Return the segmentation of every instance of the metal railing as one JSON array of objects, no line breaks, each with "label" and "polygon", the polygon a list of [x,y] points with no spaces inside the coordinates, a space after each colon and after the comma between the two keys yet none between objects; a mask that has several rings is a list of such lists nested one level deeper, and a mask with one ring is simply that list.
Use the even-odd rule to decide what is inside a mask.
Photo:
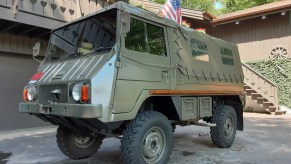
[{"label": "metal railing", "polygon": [[274,106],[278,107],[278,89],[276,84],[246,64],[242,62],[242,66],[245,78],[244,83],[261,95],[270,102],[274,104]]},{"label": "metal railing", "polygon": [[81,17],[97,11],[98,10],[109,5],[108,1],[86,0],[82,1],[76,0],[0,0],[0,19],[4,19],[6,20],[19,22],[40,27],[46,27],[52,29],[58,27],[64,23],[77,19]]}]

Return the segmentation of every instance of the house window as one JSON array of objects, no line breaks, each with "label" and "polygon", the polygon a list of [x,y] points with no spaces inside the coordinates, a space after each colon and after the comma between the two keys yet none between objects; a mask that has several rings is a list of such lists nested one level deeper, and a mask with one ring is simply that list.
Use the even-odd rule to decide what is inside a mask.
[{"label": "house window", "polygon": [[232,50],[225,48],[222,47],[220,48],[222,59],[223,64],[228,65],[234,65],[233,54]]},{"label": "house window", "polygon": [[288,52],[287,48],[286,48],[283,46],[279,45],[277,46],[272,49],[269,57],[271,58],[269,59],[287,59],[288,57]]},{"label": "house window", "polygon": [[125,40],[125,47],[130,50],[141,52],[147,52],[151,54],[162,56],[166,56],[166,49],[165,42],[164,29],[161,27],[156,26],[133,18],[131,18],[131,23],[130,32],[127,33]]},{"label": "house window", "polygon": [[191,41],[192,55],[195,59],[205,61],[209,61],[208,48],[206,43],[202,41],[195,39],[192,38]]}]

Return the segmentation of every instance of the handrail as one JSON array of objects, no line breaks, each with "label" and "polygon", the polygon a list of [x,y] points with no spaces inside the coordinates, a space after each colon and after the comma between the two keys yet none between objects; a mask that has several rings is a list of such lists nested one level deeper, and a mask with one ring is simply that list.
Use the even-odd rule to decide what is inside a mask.
[{"label": "handrail", "polygon": [[277,87],[277,84],[276,84],[272,81],[268,79],[266,78],[268,77],[266,77],[260,73],[256,71],[256,70],[252,68],[248,65],[244,63],[241,63],[241,64],[253,73],[254,73],[258,76],[265,80],[269,83],[276,87]]},{"label": "handrail", "polygon": [[278,107],[278,89],[276,84],[252,68],[248,65],[244,63],[242,63],[245,79],[244,83],[249,87],[254,90],[261,95],[270,102],[274,104],[274,106]]}]

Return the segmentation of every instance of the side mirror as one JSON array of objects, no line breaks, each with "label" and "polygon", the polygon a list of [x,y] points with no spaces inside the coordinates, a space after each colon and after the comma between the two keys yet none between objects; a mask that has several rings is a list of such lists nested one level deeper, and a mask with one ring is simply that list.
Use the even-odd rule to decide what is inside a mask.
[{"label": "side mirror", "polygon": [[126,12],[122,12],[120,15],[121,21],[121,30],[120,30],[122,34],[125,34],[129,32],[130,30],[130,13]]},{"label": "side mirror", "polygon": [[39,55],[40,49],[40,43],[38,42],[37,41],[33,47],[33,59],[39,62],[41,62],[41,61],[35,58],[35,57]]},{"label": "side mirror", "polygon": [[33,57],[35,57],[39,55],[40,49],[40,43],[38,42],[36,42],[33,47]]}]

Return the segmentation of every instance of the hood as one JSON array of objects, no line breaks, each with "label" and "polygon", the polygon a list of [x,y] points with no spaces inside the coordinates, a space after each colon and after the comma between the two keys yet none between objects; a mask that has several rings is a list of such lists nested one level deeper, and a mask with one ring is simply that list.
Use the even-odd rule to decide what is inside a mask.
[{"label": "hood", "polygon": [[37,72],[42,72],[45,74],[41,77],[42,78],[35,83],[39,85],[57,84],[70,82],[75,81],[90,80],[95,75],[96,75],[103,66],[108,60],[109,55],[111,54],[108,54],[104,55],[99,55],[71,60],[65,61],[61,61],[46,63],[42,63],[39,68]]}]

